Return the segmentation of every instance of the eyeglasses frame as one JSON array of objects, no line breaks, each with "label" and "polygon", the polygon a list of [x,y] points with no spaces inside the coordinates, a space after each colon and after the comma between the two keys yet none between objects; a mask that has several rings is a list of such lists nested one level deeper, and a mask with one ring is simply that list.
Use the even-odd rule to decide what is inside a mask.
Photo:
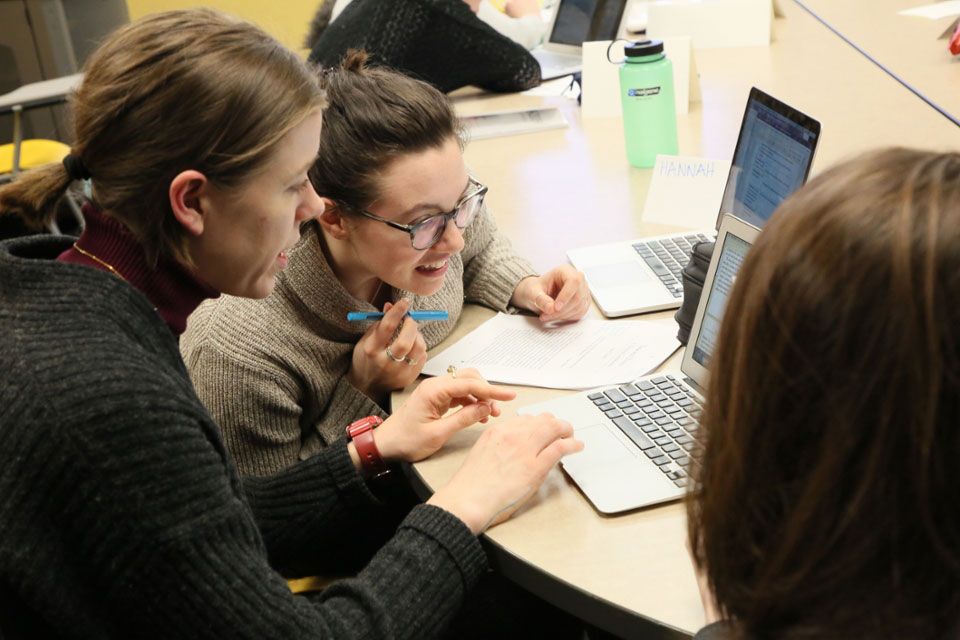
[{"label": "eyeglasses frame", "polygon": [[[479,198],[481,204],[489,188],[468,175],[468,186],[472,185],[478,187],[476,191],[462,196],[452,211],[434,214],[412,225],[407,225],[383,218],[366,210],[354,207],[342,201],[337,201],[340,205],[354,212],[385,224],[393,228],[407,232],[410,237],[411,245],[415,250],[422,251],[428,250],[437,243],[445,231],[448,223],[452,220],[456,224],[455,218],[464,204],[472,198]],[[442,230],[428,247],[420,248],[414,246],[414,236],[418,228],[438,217],[444,217],[444,223]],[[465,228],[457,225],[458,228]]]}]

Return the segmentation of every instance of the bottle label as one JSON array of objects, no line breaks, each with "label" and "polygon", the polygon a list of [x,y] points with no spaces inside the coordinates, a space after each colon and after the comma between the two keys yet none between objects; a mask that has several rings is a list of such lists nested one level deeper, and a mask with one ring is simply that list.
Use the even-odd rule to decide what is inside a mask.
[{"label": "bottle label", "polygon": [[630,97],[643,98],[657,96],[661,91],[661,86],[654,86],[656,87],[638,88],[631,88],[627,90],[627,96]]}]

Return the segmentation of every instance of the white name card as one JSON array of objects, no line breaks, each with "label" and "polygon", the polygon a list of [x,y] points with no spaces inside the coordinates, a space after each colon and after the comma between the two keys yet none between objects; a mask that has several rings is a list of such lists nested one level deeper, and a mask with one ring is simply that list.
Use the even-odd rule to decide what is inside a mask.
[{"label": "white name card", "polygon": [[770,43],[773,6],[769,0],[659,0],[648,5],[648,37],[659,39],[671,36],[687,35],[691,37],[694,49],[754,46],[766,46]]},{"label": "white name card", "polygon": [[642,217],[643,221],[695,229],[707,229],[715,226],[730,167],[729,161],[695,157],[658,155],[656,159]]}]

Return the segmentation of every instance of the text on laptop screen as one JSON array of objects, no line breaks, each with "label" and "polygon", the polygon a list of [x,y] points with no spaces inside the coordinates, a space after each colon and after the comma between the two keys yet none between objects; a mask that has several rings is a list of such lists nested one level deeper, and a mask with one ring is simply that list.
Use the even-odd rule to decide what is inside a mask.
[{"label": "text on laptop screen", "polygon": [[561,0],[549,42],[568,45],[581,46],[584,41],[610,40],[615,38],[623,10],[624,0]]},{"label": "text on laptop screen", "polygon": [[726,303],[742,261],[751,245],[747,242],[729,232],[724,241],[704,313],[694,347],[693,359],[702,366],[706,368],[714,349]]},{"label": "text on laptop screen", "polygon": [[745,115],[737,148],[723,196],[721,213],[729,213],[757,227],[762,227],[782,201],[803,184],[809,169],[816,142],[817,134],[756,100],[751,99]]}]

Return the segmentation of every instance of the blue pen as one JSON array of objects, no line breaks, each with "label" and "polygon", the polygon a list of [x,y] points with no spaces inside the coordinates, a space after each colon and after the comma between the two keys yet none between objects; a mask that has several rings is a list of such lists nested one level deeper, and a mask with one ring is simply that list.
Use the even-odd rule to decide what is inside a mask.
[{"label": "blue pen", "polygon": [[[409,311],[404,315],[410,317],[417,322],[446,320],[450,317],[447,311],[437,310],[418,310],[416,311]],[[377,321],[384,316],[384,312],[349,312],[346,319],[351,322]]]}]

